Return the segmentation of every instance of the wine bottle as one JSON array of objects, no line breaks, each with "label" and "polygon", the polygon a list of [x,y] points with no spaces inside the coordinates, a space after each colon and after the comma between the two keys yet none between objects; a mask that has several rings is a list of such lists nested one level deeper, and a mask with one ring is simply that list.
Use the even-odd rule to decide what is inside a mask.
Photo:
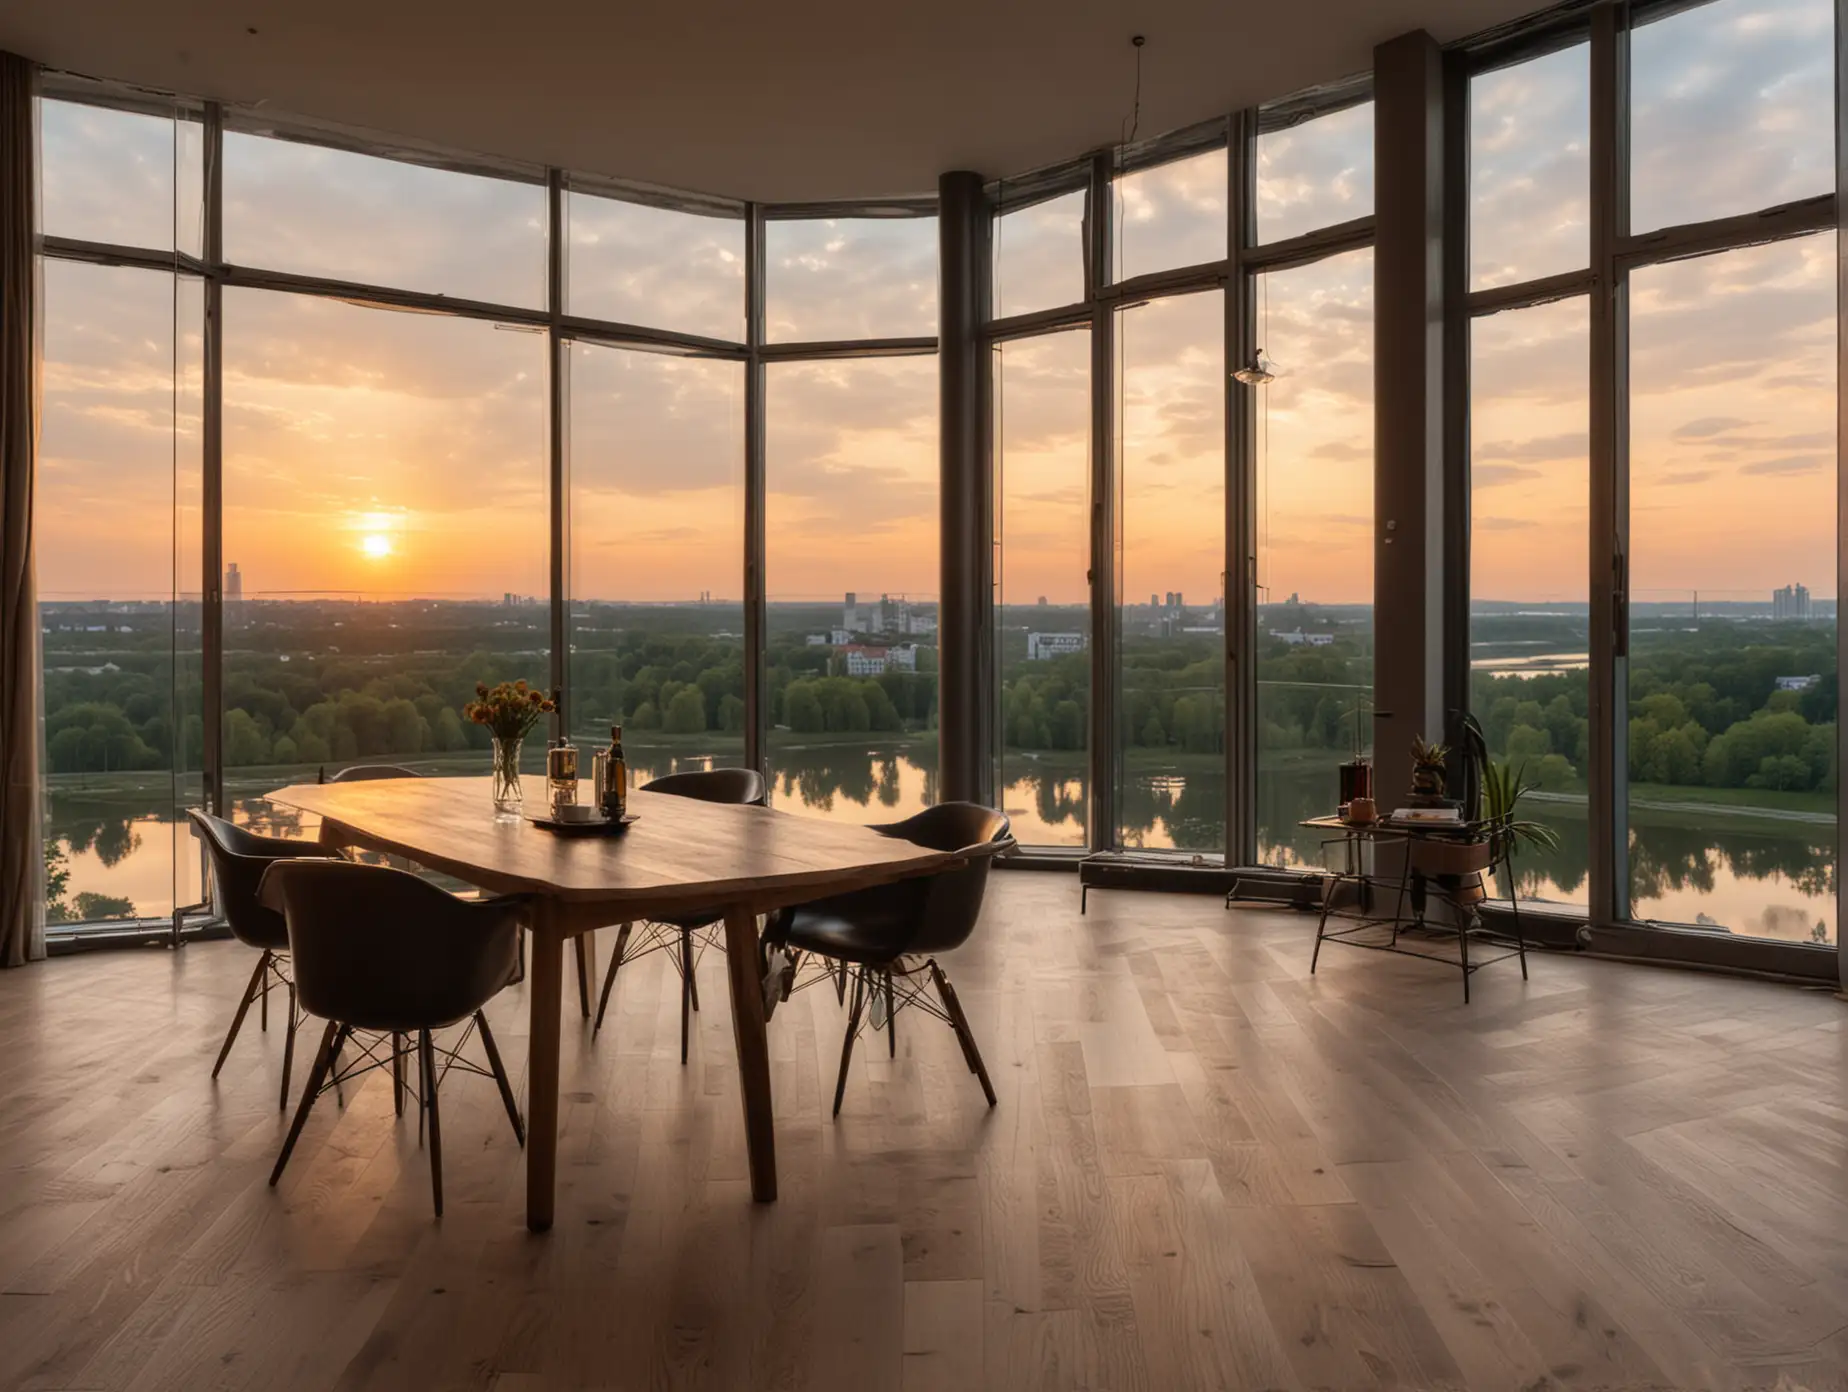
[{"label": "wine bottle", "polygon": [[628,786],[628,771],[623,749],[620,725],[612,725],[611,730],[611,743],[607,753],[607,781],[603,796],[603,811],[606,817],[616,821],[626,815],[626,806]]}]

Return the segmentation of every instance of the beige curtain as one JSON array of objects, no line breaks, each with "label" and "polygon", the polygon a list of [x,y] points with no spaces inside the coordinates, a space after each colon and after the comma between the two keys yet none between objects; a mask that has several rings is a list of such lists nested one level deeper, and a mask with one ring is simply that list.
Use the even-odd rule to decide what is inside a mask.
[{"label": "beige curtain", "polygon": [[39,779],[39,705],[38,636],[32,542],[33,485],[38,423],[37,269],[34,248],[37,208],[35,114],[32,65],[16,55],[0,52],[0,477],[3,481],[0,510],[0,966],[17,966],[44,955],[43,863]]}]

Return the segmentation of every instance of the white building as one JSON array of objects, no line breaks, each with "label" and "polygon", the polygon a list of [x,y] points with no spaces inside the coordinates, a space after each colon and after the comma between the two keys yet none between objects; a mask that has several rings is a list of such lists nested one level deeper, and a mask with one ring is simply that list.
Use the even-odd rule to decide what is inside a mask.
[{"label": "white building", "polygon": [[806,636],[806,646],[813,647],[824,647],[830,645],[830,634],[811,634]]},{"label": "white building", "polygon": [[846,675],[856,677],[876,676],[882,674],[888,669],[889,653],[887,648],[853,644],[842,649]]},{"label": "white building", "polygon": [[1820,674],[1780,676],[1775,679],[1776,690],[1798,692],[1808,690],[1818,685],[1821,680]]},{"label": "white building", "polygon": [[918,650],[915,644],[904,644],[887,649],[886,658],[887,670],[913,672],[917,671],[917,656]]},{"label": "white building", "polygon": [[1027,661],[1044,661],[1059,656],[1083,651],[1087,645],[1083,633],[1049,633],[1029,632],[1027,639]]},{"label": "white building", "polygon": [[1331,645],[1335,640],[1335,635],[1328,633],[1306,633],[1300,629],[1290,632],[1272,630],[1268,635],[1294,646],[1305,645],[1315,647]]}]

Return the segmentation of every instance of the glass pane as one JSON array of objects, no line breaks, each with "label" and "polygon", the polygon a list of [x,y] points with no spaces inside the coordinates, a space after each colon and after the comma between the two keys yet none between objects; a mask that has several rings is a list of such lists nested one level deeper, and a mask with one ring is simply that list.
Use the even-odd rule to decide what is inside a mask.
[{"label": "glass pane", "polygon": [[1117,277],[1122,278],[1225,259],[1228,250],[1227,155],[1223,148],[1119,176],[1114,182],[1117,207]]},{"label": "glass pane", "polygon": [[224,137],[224,237],[227,260],[240,265],[531,308],[545,303],[547,194],[542,186],[449,171],[287,140],[229,132]]},{"label": "glass pane", "polygon": [[997,469],[996,486],[996,596],[1001,750],[997,783],[1016,838],[1024,845],[1085,846],[1087,828],[1090,668],[1090,333],[1082,330],[1007,343],[995,349]]},{"label": "glass pane", "polygon": [[935,802],[939,466],[937,359],[929,356],[771,364],[767,370],[767,651],[771,801],[783,810],[856,822],[892,821]]},{"label": "glass pane", "polygon": [[51,925],[168,916],[175,905],[176,855],[191,839],[178,825],[174,800],[175,750],[191,745],[175,705],[175,283],[172,274],[51,260],[43,262],[44,308],[43,410],[35,520],[43,676],[47,916]]},{"label": "glass pane", "polygon": [[[486,775],[486,731],[460,719],[476,683],[516,678],[550,685],[545,338],[480,322],[366,308],[324,299],[228,287],[224,307],[225,758],[228,790],[241,817],[291,830],[292,817],[260,802],[262,791],[353,762],[393,762],[434,774]],[[544,729],[527,741],[527,767],[543,768]]]},{"label": "glass pane", "polygon": [[994,228],[994,314],[1003,317],[1074,304],[1084,299],[1084,262],[1083,221],[1086,193],[1080,189],[997,217]]},{"label": "glass pane", "polygon": [[1522,817],[1551,827],[1561,841],[1557,850],[1522,846],[1514,859],[1522,897],[1582,905],[1587,903],[1589,856],[1587,809],[1589,601],[1588,306],[1582,298],[1477,319],[1471,329],[1471,703],[1492,757],[1523,767],[1538,787],[1522,804]]},{"label": "glass pane", "polygon": [[[205,297],[203,281],[179,277],[175,297],[176,342],[173,534],[174,789],[175,822],[186,831],[185,810],[207,806],[204,754],[205,727],[203,618],[204,544],[204,355]],[[204,899],[204,849],[195,836],[181,835],[174,850],[174,898],[177,905],[196,905]]]},{"label": "glass pane", "polygon": [[766,232],[766,313],[768,338],[776,342],[821,342],[873,338],[934,336],[938,330],[938,229],[936,217],[770,221]]},{"label": "glass pane", "polygon": [[1321,836],[1297,826],[1304,817],[1329,814],[1339,803],[1338,764],[1370,748],[1373,632],[1373,252],[1365,249],[1259,278],[1259,339],[1278,366],[1277,379],[1257,391],[1258,480],[1257,847],[1261,864],[1321,866]]},{"label": "glass pane", "polygon": [[1475,76],[1470,82],[1470,252],[1472,285],[1477,288],[1519,283],[1589,265],[1589,47],[1583,43],[1521,64]]},{"label": "glass pane", "polygon": [[742,220],[703,216],[573,192],[565,196],[568,228],[567,309],[571,314],[741,342],[745,336],[744,225]]},{"label": "glass pane", "polygon": [[1287,129],[1259,135],[1256,141],[1256,232],[1259,243],[1278,241],[1371,214],[1374,209],[1373,184],[1374,145],[1373,104],[1368,101]]},{"label": "glass pane", "polygon": [[1836,718],[1836,243],[1830,234],[1634,271],[1631,278],[1629,815],[1632,914],[1638,918],[1722,928],[1742,934],[1826,943],[1836,940],[1835,722]]},{"label": "glass pane", "polygon": [[42,230],[48,235],[137,247],[198,253],[202,190],[200,129],[198,123],[49,99],[40,103]]},{"label": "glass pane", "polygon": [[1222,851],[1225,837],[1224,680],[1224,387],[1224,295],[1218,291],[1154,301],[1122,312],[1119,322],[1120,385],[1120,608],[1119,727],[1122,749],[1117,840],[1125,847],[1166,847],[1205,852]]},{"label": "glass pane", "polygon": [[1637,232],[1737,214],[1831,191],[1834,186],[1834,5],[1828,0],[1714,0],[1641,25],[1631,35],[1631,228]]},{"label": "glass pane", "polygon": [[743,365],[577,344],[570,358],[571,614],[571,713],[573,738],[582,750],[607,743],[611,723],[622,722],[635,785],[678,769],[741,764],[744,756],[744,628]]}]

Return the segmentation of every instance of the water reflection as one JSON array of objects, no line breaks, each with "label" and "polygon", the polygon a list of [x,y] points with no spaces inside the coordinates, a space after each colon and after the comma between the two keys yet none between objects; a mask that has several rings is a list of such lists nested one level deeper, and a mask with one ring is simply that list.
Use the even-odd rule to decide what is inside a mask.
[{"label": "water reflection", "polygon": [[[1633,916],[1798,941],[1833,942],[1836,923],[1835,829],[1831,822],[1754,816],[1742,809],[1675,811],[1632,811]],[[152,785],[111,792],[93,787],[52,793],[46,831],[52,857],[68,875],[60,895],[68,919],[81,902],[104,916],[162,916],[199,897],[198,851],[165,789]],[[845,822],[893,822],[933,804],[939,795],[934,764],[920,750],[853,745],[776,751],[771,786],[773,806]],[[1215,758],[1132,767],[1119,796],[1126,842],[1142,848],[1217,846],[1224,840],[1225,769]],[[1259,859],[1267,864],[1313,868],[1331,863],[1340,853],[1323,833],[1298,824],[1330,810],[1335,782],[1334,766],[1307,761],[1299,766],[1267,767],[1257,789]],[[1002,803],[1023,846],[1083,846],[1088,780],[1083,762],[1011,761]],[[1553,827],[1561,842],[1555,850],[1522,853],[1515,863],[1523,898],[1585,904],[1591,846],[1585,801],[1561,796],[1532,803],[1528,815]],[[263,799],[260,791],[304,776],[303,771],[273,770],[253,775],[233,791],[237,819],[268,835],[312,837],[316,820]],[[723,751],[698,755],[642,750],[634,758],[635,781],[737,758]],[[431,772],[476,772],[473,766],[452,765]]]}]

